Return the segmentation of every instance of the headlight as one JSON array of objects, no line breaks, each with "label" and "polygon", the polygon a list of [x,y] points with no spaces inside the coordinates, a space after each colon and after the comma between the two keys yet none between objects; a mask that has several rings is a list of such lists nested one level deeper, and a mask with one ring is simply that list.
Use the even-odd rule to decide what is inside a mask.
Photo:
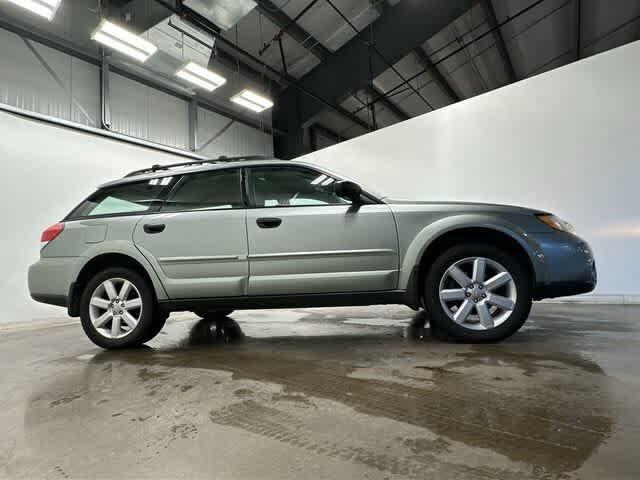
[{"label": "headlight", "polygon": [[564,232],[572,233],[574,232],[574,228],[570,223],[563,220],[554,215],[550,214],[540,214],[535,216],[545,224],[553,229]]}]

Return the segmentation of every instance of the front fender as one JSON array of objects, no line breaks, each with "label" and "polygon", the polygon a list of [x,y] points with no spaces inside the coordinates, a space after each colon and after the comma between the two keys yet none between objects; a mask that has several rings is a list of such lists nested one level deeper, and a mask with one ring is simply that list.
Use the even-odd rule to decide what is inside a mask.
[{"label": "front fender", "polygon": [[413,269],[418,266],[426,250],[439,238],[443,235],[457,230],[469,228],[482,228],[506,234],[523,247],[533,265],[537,282],[542,282],[546,277],[544,265],[535,254],[540,250],[535,241],[520,227],[501,217],[485,214],[460,214],[439,219],[426,226],[415,235],[403,255],[399,281],[399,289],[404,290],[408,288],[409,282]]}]

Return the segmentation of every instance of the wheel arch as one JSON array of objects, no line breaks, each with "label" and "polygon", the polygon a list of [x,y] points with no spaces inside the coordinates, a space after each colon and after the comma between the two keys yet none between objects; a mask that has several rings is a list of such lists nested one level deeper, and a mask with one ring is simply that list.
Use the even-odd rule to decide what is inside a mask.
[{"label": "wheel arch", "polygon": [[105,268],[120,267],[130,268],[140,274],[148,282],[155,297],[155,301],[167,297],[154,272],[150,272],[139,260],[127,254],[118,252],[100,253],[91,258],[83,265],[70,288],[68,304],[68,316],[75,317],[79,316],[80,304],[80,299],[84,288],[88,281],[97,273]]},{"label": "wheel arch", "polygon": [[430,265],[437,256],[452,246],[463,243],[485,243],[503,248],[516,256],[528,270],[534,289],[543,274],[541,267],[535,257],[535,248],[528,243],[527,237],[503,226],[490,224],[483,222],[463,225],[450,225],[449,228],[440,229],[436,232],[430,231],[430,227],[426,227],[414,240],[407,250],[400,279],[400,288],[406,290],[410,305],[414,306],[422,304],[422,295],[426,273]]}]

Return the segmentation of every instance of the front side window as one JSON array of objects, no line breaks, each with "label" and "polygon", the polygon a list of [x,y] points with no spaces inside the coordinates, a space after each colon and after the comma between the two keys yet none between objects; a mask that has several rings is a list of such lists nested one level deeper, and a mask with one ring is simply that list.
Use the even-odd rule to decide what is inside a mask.
[{"label": "front side window", "polygon": [[173,177],[164,177],[138,182],[133,182],[100,189],[86,200],[70,214],[71,218],[93,217],[97,216],[130,214],[147,212],[161,201],[162,194],[173,181]]},{"label": "front side window", "polygon": [[163,206],[161,211],[209,210],[214,209],[223,209],[244,208],[242,196],[240,170],[235,169],[231,170],[222,170],[186,175],[178,184]]},{"label": "front side window", "polygon": [[280,166],[272,167],[256,167],[252,169],[251,174],[252,183],[251,187],[254,195],[254,199],[257,207],[299,206],[336,205],[349,204],[350,202],[337,196],[333,190],[333,183],[337,180],[323,173],[300,167],[293,168]]}]

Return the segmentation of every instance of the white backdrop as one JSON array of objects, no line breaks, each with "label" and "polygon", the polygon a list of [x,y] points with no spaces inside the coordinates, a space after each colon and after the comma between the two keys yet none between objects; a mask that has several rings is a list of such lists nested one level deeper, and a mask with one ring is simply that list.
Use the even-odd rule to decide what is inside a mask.
[{"label": "white backdrop", "polygon": [[518,204],[552,211],[572,222],[580,235],[589,241],[595,251],[599,274],[599,284],[595,293],[603,295],[626,295],[619,300],[635,301],[640,289],[640,135],[640,42],[636,42],[567,66],[305,156],[300,159],[319,164],[359,180],[380,192],[393,197],[429,200],[463,200]]},{"label": "white backdrop", "polygon": [[155,151],[114,140],[42,123],[6,113],[0,112],[0,215],[3,230],[0,234],[0,305],[0,322],[26,321],[41,317],[65,317],[65,309],[36,303],[29,298],[27,286],[27,267],[39,257],[39,243],[42,230],[61,219],[76,205],[100,184],[121,176],[129,171],[159,163],[189,161],[183,157]]}]

